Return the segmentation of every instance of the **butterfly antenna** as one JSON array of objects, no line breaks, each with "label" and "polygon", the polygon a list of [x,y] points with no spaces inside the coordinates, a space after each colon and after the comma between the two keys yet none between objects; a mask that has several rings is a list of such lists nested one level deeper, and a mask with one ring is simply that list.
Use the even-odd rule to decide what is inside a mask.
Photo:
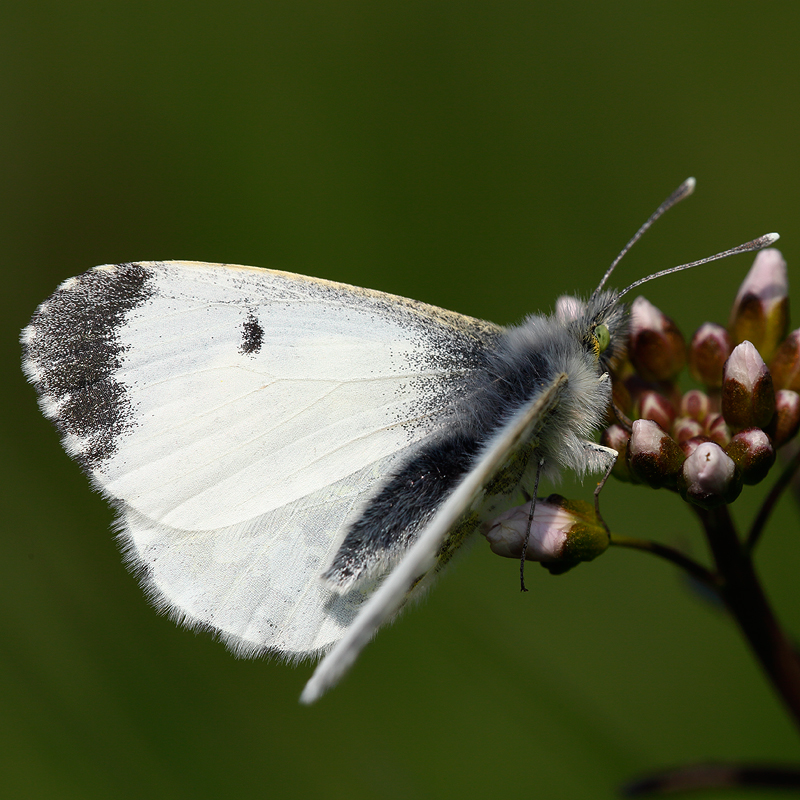
[{"label": "butterfly antenna", "polygon": [[597,287],[592,294],[592,300],[600,292],[617,265],[631,248],[653,224],[656,220],[672,207],[685,198],[692,194],[696,185],[695,178],[689,177],[663,202],[640,228],[625,246],[606,271]]},{"label": "butterfly antenna", "polygon": [[620,292],[618,296],[621,297],[642,284],[663,276],[718,260],[739,253],[755,251],[771,246],[780,238],[778,233],[770,233],[733,248],[699,260],[659,271],[636,281]]}]

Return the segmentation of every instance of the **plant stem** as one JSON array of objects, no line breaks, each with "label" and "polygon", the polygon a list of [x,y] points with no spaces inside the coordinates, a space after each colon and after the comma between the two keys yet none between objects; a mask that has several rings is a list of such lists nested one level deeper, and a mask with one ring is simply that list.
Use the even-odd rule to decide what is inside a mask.
[{"label": "plant stem", "polygon": [[726,505],[709,510],[693,507],[703,523],[721,582],[719,587],[720,595],[748,641],[753,651],[791,715],[796,726],[800,730],[800,663],[774,615],[756,574],[747,548],[741,545]]},{"label": "plant stem", "polygon": [[751,788],[773,789],[800,789],[800,770],[795,766],[777,764],[711,763],[691,764],[646,775],[639,778],[623,787],[622,791],[623,797],[635,797],[673,794],[710,789]]},{"label": "plant stem", "polygon": [[700,564],[676,549],[651,540],[621,536],[610,534],[610,545],[630,548],[647,552],[667,560],[683,569],[690,575],[715,591],[719,591],[719,583],[715,575]]}]

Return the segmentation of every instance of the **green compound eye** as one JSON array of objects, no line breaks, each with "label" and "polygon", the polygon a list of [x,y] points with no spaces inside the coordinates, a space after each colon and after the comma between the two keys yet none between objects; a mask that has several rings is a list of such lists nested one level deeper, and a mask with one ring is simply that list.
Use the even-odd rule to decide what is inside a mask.
[{"label": "green compound eye", "polygon": [[600,353],[604,352],[608,347],[610,343],[610,333],[608,328],[604,324],[600,324],[595,329],[594,333],[599,349]]}]

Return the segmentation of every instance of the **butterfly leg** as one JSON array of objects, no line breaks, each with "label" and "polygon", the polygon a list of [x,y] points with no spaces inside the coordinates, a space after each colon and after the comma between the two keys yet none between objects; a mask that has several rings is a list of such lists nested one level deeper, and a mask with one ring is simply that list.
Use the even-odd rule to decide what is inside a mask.
[{"label": "butterfly leg", "polygon": [[530,501],[530,509],[525,538],[523,543],[520,567],[521,592],[527,592],[524,576],[526,555],[532,526],[537,499],[538,487],[542,468],[545,462],[540,458],[537,464],[536,476],[533,491],[533,495]]},{"label": "butterfly leg", "polygon": [[599,496],[607,481],[612,471],[618,456],[618,452],[612,448],[606,447],[593,442],[588,441],[584,443],[584,449],[587,456],[587,460],[605,470],[603,477],[598,483],[595,490],[594,495],[595,512],[599,520],[610,536],[610,531],[601,514],[599,506]]}]

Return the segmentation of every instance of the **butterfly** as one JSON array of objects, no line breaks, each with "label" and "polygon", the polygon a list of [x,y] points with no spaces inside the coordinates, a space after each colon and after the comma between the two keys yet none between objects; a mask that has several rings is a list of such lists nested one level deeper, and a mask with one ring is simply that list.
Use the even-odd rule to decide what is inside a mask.
[{"label": "butterfly", "polygon": [[[530,315],[519,325],[507,328],[389,294],[278,271],[231,265],[173,261],[105,265],[65,281],[37,310],[22,334],[24,373],[37,390],[42,411],[59,428],[64,448],[118,512],[117,531],[124,558],[154,605],[182,625],[213,632],[238,656],[272,655],[291,662],[326,655],[300,699],[310,703],[341,677],[376,630],[410,599],[423,593],[460,545],[519,492],[568,468],[580,473],[609,471],[617,453],[592,441],[611,399],[608,361],[624,351],[626,312],[621,293],[602,289],[614,263],[591,298],[573,315]],[[629,243],[628,248],[664,210],[693,191],[692,178],[672,194]]]}]

